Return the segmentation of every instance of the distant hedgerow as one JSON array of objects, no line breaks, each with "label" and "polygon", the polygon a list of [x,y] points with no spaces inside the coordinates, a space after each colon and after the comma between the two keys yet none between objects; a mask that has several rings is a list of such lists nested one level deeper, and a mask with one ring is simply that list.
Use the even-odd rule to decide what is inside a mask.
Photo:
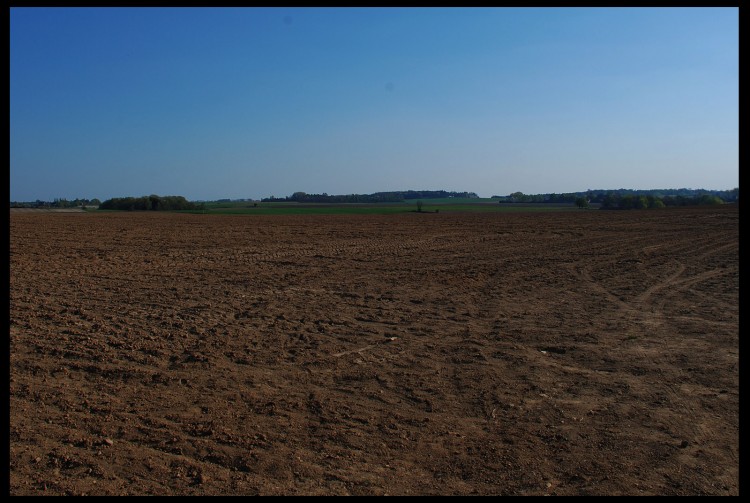
[{"label": "distant hedgerow", "polygon": [[133,197],[115,198],[109,199],[104,201],[99,205],[99,209],[131,211],[164,211],[193,210],[198,209],[196,204],[189,201],[183,196],[165,196],[151,195],[137,198]]}]

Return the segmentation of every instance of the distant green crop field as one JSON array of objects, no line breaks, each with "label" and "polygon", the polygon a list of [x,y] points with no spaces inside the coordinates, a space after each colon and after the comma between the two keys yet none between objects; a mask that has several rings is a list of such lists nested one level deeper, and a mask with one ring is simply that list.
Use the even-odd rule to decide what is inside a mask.
[{"label": "distant green crop field", "polygon": [[424,205],[431,204],[448,204],[452,205],[465,204],[473,204],[492,203],[497,204],[497,199],[487,198],[466,198],[449,197],[445,198],[437,198],[415,199],[410,199],[405,201],[405,204],[415,205],[418,200],[422,201]]}]

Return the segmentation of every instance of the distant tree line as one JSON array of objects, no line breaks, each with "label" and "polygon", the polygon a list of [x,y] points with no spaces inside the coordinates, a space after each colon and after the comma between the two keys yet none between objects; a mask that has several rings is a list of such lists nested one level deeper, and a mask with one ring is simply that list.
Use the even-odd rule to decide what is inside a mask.
[{"label": "distant tree line", "polygon": [[[603,209],[623,209],[656,208],[670,206],[707,205],[729,203],[737,203],[739,199],[739,188],[728,190],[682,189],[659,189],[641,190],[627,189],[605,190],[588,190],[583,192],[530,194],[515,192],[505,196],[491,196],[500,203],[555,203],[574,204],[579,207],[583,208],[595,205]],[[51,202],[38,200],[31,202],[23,202],[11,201],[10,208],[70,208],[95,206],[101,209],[132,211],[159,211],[200,210],[205,209],[205,202],[191,202],[182,196],[152,196],[112,198],[102,202],[98,199],[56,199]],[[290,196],[279,198],[272,196],[261,200],[264,202],[333,203],[395,203],[418,199],[451,198],[478,198],[477,193],[438,190],[408,191],[377,192],[370,194],[333,195],[296,192]],[[231,201],[223,199],[218,202]]]},{"label": "distant tree line", "polygon": [[379,192],[368,194],[330,195],[326,193],[318,194],[310,194],[303,192],[295,192],[290,196],[279,198],[273,196],[260,200],[263,202],[288,202],[311,203],[371,203],[386,202],[390,203],[416,199],[447,198],[453,197],[468,198],[478,198],[477,194],[473,192],[460,192],[439,190],[433,191],[424,190],[420,191],[409,190],[406,191]]},{"label": "distant tree line", "polygon": [[668,206],[708,205],[713,204],[734,203],[738,202],[739,194],[739,188],[727,190],[683,189],[663,189],[641,190],[628,189],[606,190],[588,190],[584,192],[564,193],[559,194],[553,193],[529,195],[521,192],[515,192],[505,196],[491,196],[502,203],[573,203],[580,207],[596,204],[603,209],[625,209],[658,208]]},{"label": "distant tree line", "polygon": [[12,208],[55,208],[59,209],[70,208],[78,208],[90,206],[98,207],[101,203],[99,199],[84,199],[78,198],[73,200],[69,200],[62,198],[64,199],[55,199],[51,202],[47,201],[38,200],[31,202],[21,202],[11,201],[10,206]]},{"label": "distant tree line", "polygon": [[190,210],[197,210],[204,209],[204,203],[198,204],[188,201],[184,196],[166,196],[150,195],[136,198],[132,197],[113,198],[106,200],[100,204],[99,209],[112,210],[137,211],[167,211]]},{"label": "distant tree line", "polygon": [[621,196],[613,195],[605,197],[601,204],[601,209],[635,209],[660,208],[670,206],[718,205],[736,201],[726,201],[718,196],[710,194],[706,194],[691,196],[675,195],[671,195],[660,197],[649,195],[642,195],[626,194]]}]

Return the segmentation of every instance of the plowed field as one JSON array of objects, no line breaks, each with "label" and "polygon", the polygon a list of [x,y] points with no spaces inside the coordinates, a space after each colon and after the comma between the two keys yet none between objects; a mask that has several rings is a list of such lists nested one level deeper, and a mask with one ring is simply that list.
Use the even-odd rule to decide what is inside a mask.
[{"label": "plowed field", "polygon": [[12,212],[10,216],[10,493],[14,495],[699,495],[738,495],[739,487],[739,210],[728,206],[639,211],[272,216],[106,213]]}]

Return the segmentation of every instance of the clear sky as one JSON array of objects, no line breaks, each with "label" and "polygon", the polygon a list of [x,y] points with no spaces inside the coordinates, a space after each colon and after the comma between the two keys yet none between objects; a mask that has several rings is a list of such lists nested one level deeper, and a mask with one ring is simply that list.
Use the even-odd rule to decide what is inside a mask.
[{"label": "clear sky", "polygon": [[728,190],[739,186],[739,8],[591,8],[59,8],[10,8],[10,200],[21,201],[179,194],[191,200],[280,197],[296,192],[345,194],[407,189],[473,191],[482,196],[573,192],[591,189],[649,189],[682,188]]}]

